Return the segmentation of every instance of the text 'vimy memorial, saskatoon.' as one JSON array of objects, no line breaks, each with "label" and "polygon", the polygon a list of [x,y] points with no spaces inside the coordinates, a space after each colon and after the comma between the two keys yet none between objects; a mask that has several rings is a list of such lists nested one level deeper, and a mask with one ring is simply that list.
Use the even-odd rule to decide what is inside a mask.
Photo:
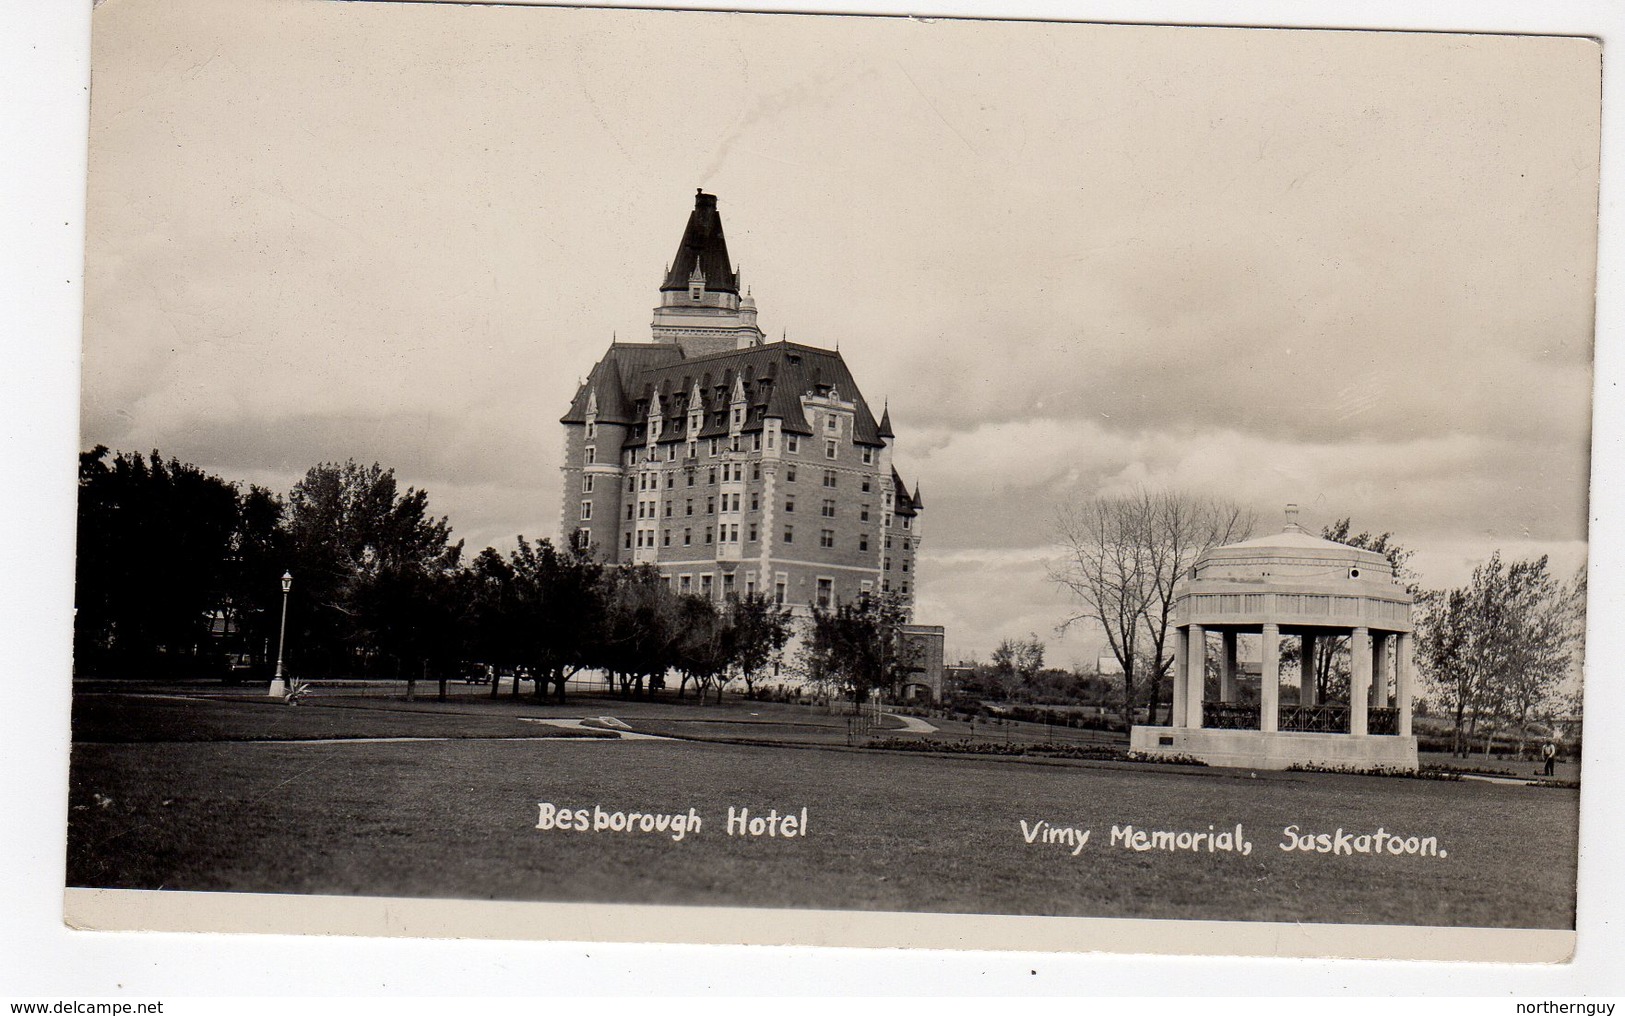
[{"label": "text 'vimy memorial, saskatoon.'", "polygon": [[647,340],[612,340],[596,363],[556,365],[583,378],[561,417],[564,451],[557,527],[549,537],[467,555],[421,489],[400,487],[387,465],[320,462],[284,494],[173,460],[97,447],[81,455],[69,880],[76,887],[972,913],[1541,928],[1573,928],[1584,581],[1539,560],[1486,559],[1460,589],[1421,588],[1400,534],[1283,505],[1255,508],[1159,488],[1031,512],[1028,525],[1054,528],[1057,619],[1096,640],[1093,659],[1057,667],[1039,633],[1010,632],[985,659],[953,659],[922,526],[931,497],[910,462],[910,421],[865,390],[836,346],[770,336],[726,239],[717,196],[699,191],[660,285]]}]

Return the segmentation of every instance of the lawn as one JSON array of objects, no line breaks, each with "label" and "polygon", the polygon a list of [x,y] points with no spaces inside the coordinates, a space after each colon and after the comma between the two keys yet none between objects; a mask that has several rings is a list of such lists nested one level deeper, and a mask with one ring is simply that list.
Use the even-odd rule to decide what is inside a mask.
[{"label": "lawn", "polygon": [[[562,738],[494,740],[552,729],[514,719],[520,715],[589,716],[609,712],[601,702],[560,707],[496,706],[474,696],[451,703],[371,704],[369,709],[153,699],[85,704],[75,715],[68,868],[73,886],[1136,917],[1573,928],[1578,794],[1574,791],[1481,783],[972,757],[947,758],[844,748],[844,719],[794,707],[711,710],[646,704],[616,711],[637,729],[677,733],[685,717],[708,736],[790,731],[804,745]],[[670,834],[537,830],[539,801],[563,807],[702,815],[703,827],[676,843]],[[1284,826],[1317,832],[1349,831],[1437,837],[1446,857],[1286,853],[1278,848]],[[1253,853],[1129,851],[1109,843],[1113,825],[1203,832],[1240,824]],[[267,723],[284,730],[385,730],[416,723],[458,735],[446,741],[290,745],[242,739]],[[729,837],[724,826],[729,806],[809,813],[805,837]],[[1023,840],[1023,820],[1090,830],[1083,848]],[[134,736],[167,724],[170,736]]]}]

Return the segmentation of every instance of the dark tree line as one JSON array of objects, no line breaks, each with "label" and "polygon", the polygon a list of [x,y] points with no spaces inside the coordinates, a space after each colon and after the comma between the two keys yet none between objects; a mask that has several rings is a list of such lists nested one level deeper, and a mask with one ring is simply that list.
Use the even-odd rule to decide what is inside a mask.
[{"label": "dark tree line", "polygon": [[524,539],[506,556],[489,547],[467,562],[446,518],[431,515],[427,492],[398,486],[392,470],[350,462],[315,465],[284,498],[254,485],[245,490],[175,459],[118,453],[99,446],[80,457],[75,639],[77,673],[113,676],[225,676],[234,665],[264,677],[277,654],[284,571],[293,579],[287,603],[286,667],[297,678],[357,676],[448,678],[495,671],[529,674],[536,695],[562,698],[567,680],[583,668],[605,671],[628,694],[661,688],[672,671],[702,695],[741,679],[748,689],[776,660],[790,637],[790,612],[757,594],[720,602],[676,592],[650,567],[606,567],[578,547]]}]

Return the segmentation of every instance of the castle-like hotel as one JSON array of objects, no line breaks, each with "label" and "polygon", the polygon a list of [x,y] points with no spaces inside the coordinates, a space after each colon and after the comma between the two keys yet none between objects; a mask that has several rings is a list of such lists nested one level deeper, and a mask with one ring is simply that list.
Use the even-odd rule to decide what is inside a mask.
[{"label": "castle-like hotel", "polygon": [[674,260],[664,277],[648,343],[613,342],[591,371],[562,419],[566,441],[562,533],[578,532],[603,561],[655,565],[677,592],[718,597],[759,592],[793,608],[825,607],[869,593],[895,592],[912,605],[922,502],[917,487],[911,493],[891,463],[894,437],[886,410],[877,419],[838,352],[785,341],[767,342],[757,323],[757,308],[730,260],[715,196],[699,192]]}]

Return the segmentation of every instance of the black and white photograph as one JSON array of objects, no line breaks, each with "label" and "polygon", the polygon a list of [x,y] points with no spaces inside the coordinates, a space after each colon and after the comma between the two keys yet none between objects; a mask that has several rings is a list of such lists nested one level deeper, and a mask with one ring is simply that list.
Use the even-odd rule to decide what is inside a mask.
[{"label": "black and white photograph", "polygon": [[[871,945],[899,920],[905,945],[1565,961],[1574,950],[1583,759],[1603,47],[1584,36],[1290,29],[307,0],[106,0],[92,19],[66,850],[66,916],[75,927],[185,931],[435,932],[301,907],[430,914],[463,937]],[[1212,921],[1229,930],[1188,946],[1174,936]]]}]

